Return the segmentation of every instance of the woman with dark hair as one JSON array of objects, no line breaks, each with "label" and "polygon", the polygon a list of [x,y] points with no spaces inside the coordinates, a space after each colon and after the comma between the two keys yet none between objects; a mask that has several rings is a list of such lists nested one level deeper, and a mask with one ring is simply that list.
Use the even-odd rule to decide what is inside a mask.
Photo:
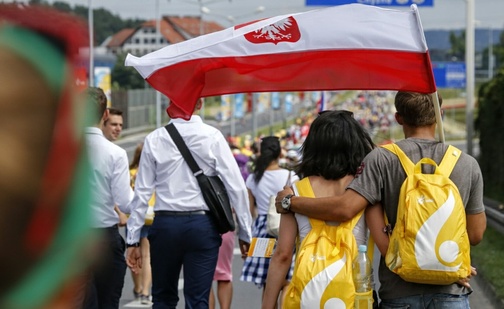
[{"label": "woman with dark hair", "polygon": [[353,113],[345,110],[339,110],[335,111],[326,111],[321,113],[314,122],[310,128],[310,132],[301,147],[302,156],[302,160],[295,168],[296,173],[302,178],[312,176],[318,176],[328,180],[340,180],[346,176],[352,178],[356,174],[364,156],[374,148],[374,144],[366,131],[353,117]]},{"label": "woman with dark hair", "polygon": [[[246,181],[246,185],[248,189],[251,212],[252,216],[258,215],[254,221],[252,231],[252,236],[258,238],[274,238],[274,236],[267,234],[266,227],[266,220],[271,196],[276,196],[277,192],[281,190],[286,183],[290,183],[298,178],[288,170],[280,168],[279,163],[279,159],[281,155],[281,148],[279,139],[274,136],[269,136],[263,138],[260,144],[259,155],[255,161],[255,167],[253,173],[249,175]],[[269,265],[270,259],[263,257],[247,257],[242,270],[241,281],[253,282],[260,288],[264,288]],[[287,272],[283,279],[284,285],[286,284]]]},{"label": "woman with dark hair", "polygon": [[[359,172],[363,158],[375,147],[368,134],[354,118],[352,112],[340,110],[323,112],[312,123],[308,134],[301,148],[302,156],[301,162],[296,165],[294,169],[301,179],[308,178],[311,187],[315,197],[325,197],[342,194],[350,182]],[[271,309],[276,307],[279,294],[283,286],[283,279],[291,267],[292,253],[297,239],[300,244],[312,229],[310,218],[296,213],[289,212],[281,215],[281,221],[277,246],[271,260],[266,283],[268,289],[264,295],[262,309]],[[357,222],[353,231],[357,245],[365,244],[367,240],[366,222],[363,215]]]}]

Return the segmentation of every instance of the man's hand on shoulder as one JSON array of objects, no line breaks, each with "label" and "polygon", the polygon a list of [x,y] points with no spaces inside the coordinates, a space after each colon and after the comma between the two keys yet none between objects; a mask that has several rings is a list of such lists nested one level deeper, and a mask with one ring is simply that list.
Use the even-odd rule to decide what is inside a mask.
[{"label": "man's hand on shoulder", "polygon": [[289,186],[285,186],[283,190],[277,193],[277,195],[275,201],[275,205],[277,213],[287,213],[290,211],[285,209],[282,206],[282,201],[287,195],[292,194],[293,194],[293,191],[291,187]]}]

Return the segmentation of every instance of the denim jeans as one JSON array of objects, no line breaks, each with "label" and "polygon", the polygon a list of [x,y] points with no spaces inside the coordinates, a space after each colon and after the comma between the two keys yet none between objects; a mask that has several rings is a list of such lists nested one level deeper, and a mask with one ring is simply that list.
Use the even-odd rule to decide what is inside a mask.
[{"label": "denim jeans", "polygon": [[436,294],[425,294],[423,295],[418,295],[386,300],[382,300],[380,304],[381,309],[470,309],[468,295]]}]

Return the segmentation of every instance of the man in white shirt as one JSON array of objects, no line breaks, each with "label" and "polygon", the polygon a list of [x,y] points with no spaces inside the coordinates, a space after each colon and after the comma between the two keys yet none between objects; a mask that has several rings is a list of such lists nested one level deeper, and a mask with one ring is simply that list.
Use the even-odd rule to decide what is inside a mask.
[{"label": "man in white shirt", "polygon": [[104,122],[102,128],[104,135],[108,140],[113,142],[117,140],[122,132],[123,126],[123,118],[122,114],[123,114],[122,110],[115,108],[111,107],[107,109],[109,113],[107,118]]},{"label": "man in white shirt", "polygon": [[91,185],[93,196],[91,207],[93,217],[92,225],[100,234],[102,242],[100,249],[100,257],[93,271],[86,293],[84,308],[118,308],[124,282],[126,267],[124,255],[125,250],[124,241],[118,230],[119,217],[114,208],[115,204],[122,212],[129,213],[129,204],[134,194],[130,186],[130,180],[128,162],[126,151],[106,139],[101,129],[104,121],[108,118],[108,112],[106,108],[107,98],[100,88],[90,87],[87,91],[88,104],[92,104],[96,111],[95,117],[96,121],[94,126],[86,128],[86,135],[87,149],[92,170]]},{"label": "man in white shirt", "polygon": [[[203,198],[198,182],[165,128],[161,126],[146,137],[135,184],[135,195],[131,205],[131,214],[128,221],[127,256],[127,265],[137,272],[141,257],[138,247],[140,232],[148,206],[148,201],[155,189],[156,195],[154,222],[149,232],[153,284],[152,291],[154,308],[176,308],[178,301],[178,282],[182,265],[184,272],[184,295],[187,308],[208,308],[209,293],[216,265],[221,238],[214,223],[208,213],[208,208]],[[176,119],[171,120],[177,129],[193,155],[196,162],[206,175],[218,175],[223,181],[234,209],[239,228],[238,235],[241,250],[244,255],[248,250],[251,238],[251,225],[252,221],[246,187],[237,164],[222,133],[215,128],[205,124],[197,114],[203,103],[199,101],[190,120]]]},{"label": "man in white shirt", "polygon": [[[108,116],[103,123],[102,128],[103,134],[108,140],[112,142],[116,141],[119,137],[122,131],[123,127],[123,118],[122,114],[123,114],[122,110],[112,107],[107,108],[108,112]],[[120,227],[125,226],[127,219],[127,215],[119,210],[117,206],[113,209],[118,213],[120,219],[119,224]]]}]

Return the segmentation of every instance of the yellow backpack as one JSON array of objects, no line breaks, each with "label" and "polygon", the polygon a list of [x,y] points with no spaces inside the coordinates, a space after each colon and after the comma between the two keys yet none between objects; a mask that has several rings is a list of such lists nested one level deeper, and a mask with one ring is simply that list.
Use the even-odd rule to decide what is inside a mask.
[{"label": "yellow backpack", "polygon": [[[418,283],[445,285],[453,283],[460,279],[467,277],[470,273],[470,247],[466,227],[466,218],[465,209],[457,187],[449,178],[452,171],[461,153],[456,147],[449,146],[439,166],[429,158],[424,158],[414,164],[396,144],[382,146],[397,155],[405,171],[407,176],[401,187],[398,205],[396,223],[391,236],[388,250],[385,259],[387,267],[406,281]],[[422,163],[435,166],[435,174],[422,174]]]},{"label": "yellow backpack", "polygon": [[[326,224],[326,222],[320,220],[309,218],[312,229],[306,236],[297,251],[294,272],[291,282],[284,293],[283,308],[293,309],[298,308],[308,309],[321,308],[354,308],[355,290],[352,275],[352,261],[358,252],[355,238],[353,234],[353,229],[362,215],[363,211],[351,220],[336,226]],[[294,183],[300,196],[315,197],[308,177]]]}]

